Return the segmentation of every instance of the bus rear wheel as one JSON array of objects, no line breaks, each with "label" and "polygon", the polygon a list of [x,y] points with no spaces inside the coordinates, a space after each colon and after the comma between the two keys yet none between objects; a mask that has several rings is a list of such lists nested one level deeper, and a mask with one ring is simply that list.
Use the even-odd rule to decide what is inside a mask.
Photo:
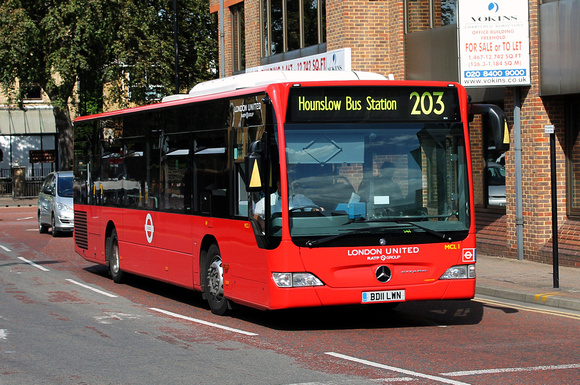
[{"label": "bus rear wheel", "polygon": [[120,267],[120,262],[118,240],[116,230],[112,230],[111,235],[107,238],[106,245],[106,251],[108,255],[109,269],[110,274],[112,278],[115,283],[122,283],[124,279],[124,274]]},{"label": "bus rear wheel", "polygon": [[219,315],[225,315],[230,308],[228,301],[225,297],[223,291],[223,271],[221,255],[217,246],[213,245],[208,249],[205,267],[206,280],[205,281],[205,296],[208,301],[212,313]]}]

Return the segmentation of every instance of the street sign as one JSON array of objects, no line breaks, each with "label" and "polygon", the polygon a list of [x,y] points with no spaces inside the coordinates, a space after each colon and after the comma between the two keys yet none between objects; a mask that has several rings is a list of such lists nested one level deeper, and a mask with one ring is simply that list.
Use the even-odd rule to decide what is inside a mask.
[{"label": "street sign", "polygon": [[32,163],[52,163],[56,162],[56,150],[30,150],[29,153],[29,162]]}]

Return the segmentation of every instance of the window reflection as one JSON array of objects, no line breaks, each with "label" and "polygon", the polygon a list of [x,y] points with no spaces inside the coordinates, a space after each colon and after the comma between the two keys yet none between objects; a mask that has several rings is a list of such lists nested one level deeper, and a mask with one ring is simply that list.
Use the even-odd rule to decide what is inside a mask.
[{"label": "window reflection", "polygon": [[299,49],[324,43],[326,41],[325,24],[325,0],[264,0],[261,2],[262,26],[262,46],[264,50],[263,56],[269,56]]}]

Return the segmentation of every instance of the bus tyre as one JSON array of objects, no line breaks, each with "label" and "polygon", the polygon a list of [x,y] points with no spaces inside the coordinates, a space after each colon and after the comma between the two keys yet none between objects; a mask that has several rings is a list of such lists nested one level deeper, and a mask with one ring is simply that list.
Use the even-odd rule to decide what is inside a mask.
[{"label": "bus tyre", "polygon": [[107,238],[106,243],[106,250],[108,257],[109,267],[109,271],[113,281],[116,283],[122,283],[124,279],[124,274],[120,267],[120,260],[119,253],[118,240],[116,230],[112,230],[111,235]]},{"label": "bus tyre", "polygon": [[219,315],[225,315],[230,308],[228,301],[225,297],[223,291],[223,273],[222,260],[220,255],[219,248],[215,245],[211,245],[208,251],[204,270],[206,275],[205,296],[208,301],[212,313]]}]

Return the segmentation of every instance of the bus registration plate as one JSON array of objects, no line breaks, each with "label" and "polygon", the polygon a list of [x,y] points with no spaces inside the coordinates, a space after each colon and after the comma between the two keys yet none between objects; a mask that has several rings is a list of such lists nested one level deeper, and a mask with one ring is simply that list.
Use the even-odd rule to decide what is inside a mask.
[{"label": "bus registration plate", "polygon": [[378,291],[362,292],[362,303],[382,302],[405,301],[405,290],[392,290],[388,291]]}]

